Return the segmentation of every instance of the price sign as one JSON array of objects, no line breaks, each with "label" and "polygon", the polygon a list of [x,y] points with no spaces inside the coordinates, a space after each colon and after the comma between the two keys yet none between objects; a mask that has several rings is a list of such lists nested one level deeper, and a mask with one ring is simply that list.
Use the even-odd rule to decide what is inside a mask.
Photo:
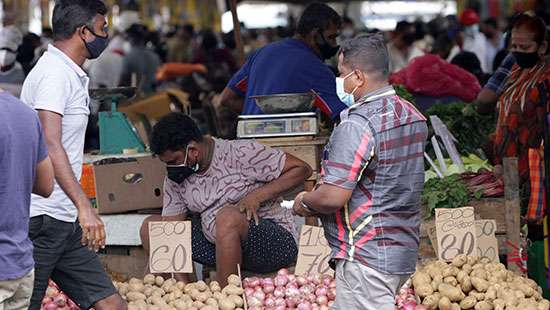
[{"label": "price sign", "polygon": [[324,231],[322,227],[319,227],[304,225],[301,230],[299,242],[299,249],[297,262],[295,270],[295,274],[301,275],[306,273],[313,274],[327,274],[331,275],[335,274],[328,264],[331,258],[331,250],[324,235]]},{"label": "price sign", "polygon": [[449,261],[459,254],[476,255],[477,246],[474,211],[473,206],[453,209],[439,208],[435,209],[436,215],[435,223],[436,227],[438,256],[439,260]]},{"label": "price sign", "polygon": [[192,273],[192,265],[191,226],[191,221],[164,221],[162,222],[149,222],[150,253],[149,254],[149,265],[151,273]]},{"label": "price sign", "polygon": [[495,235],[496,227],[496,220],[476,220],[475,223],[476,230],[477,248],[477,255],[481,257],[486,257],[490,259],[494,262],[499,262],[499,252],[498,243],[497,239]]}]

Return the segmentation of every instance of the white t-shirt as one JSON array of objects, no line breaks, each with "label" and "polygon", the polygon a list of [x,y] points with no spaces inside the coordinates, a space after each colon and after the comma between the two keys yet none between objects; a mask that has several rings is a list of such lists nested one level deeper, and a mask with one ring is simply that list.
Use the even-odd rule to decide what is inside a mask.
[{"label": "white t-shirt", "polygon": [[487,62],[486,47],[485,36],[481,33],[476,33],[473,37],[465,35],[462,49],[465,51],[471,52],[475,54],[480,62],[483,72],[490,72],[489,68],[489,64]]},{"label": "white t-shirt", "polygon": [[[62,144],[66,152],[73,171],[77,179],[80,179],[82,170],[85,132],[88,120],[90,100],[88,90],[89,79],[85,72],[64,53],[50,44],[47,50],[31,71],[24,82],[21,97],[22,101],[35,109],[51,111],[62,115]],[[32,194],[30,216],[48,215],[61,221],[70,222],[75,222],[77,218],[77,211],[76,207],[56,182],[52,194],[48,199]]]}]

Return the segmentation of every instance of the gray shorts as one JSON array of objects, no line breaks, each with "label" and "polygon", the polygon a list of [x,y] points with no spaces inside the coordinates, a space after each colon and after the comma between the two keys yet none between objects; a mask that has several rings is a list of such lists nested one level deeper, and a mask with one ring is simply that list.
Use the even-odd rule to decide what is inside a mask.
[{"label": "gray shorts", "polygon": [[23,277],[19,279],[9,280],[0,281],[0,310],[23,310],[28,309],[30,302],[31,296],[33,289],[34,274],[34,270],[31,270],[28,274]]},{"label": "gray shorts", "polygon": [[333,309],[340,310],[362,309],[363,310],[395,310],[395,298],[398,291],[410,277],[410,275],[395,275],[385,274],[364,265],[358,262],[352,262],[344,260],[338,260],[336,264],[336,270],[335,274],[337,290],[337,294]]},{"label": "gray shorts", "polygon": [[29,236],[34,246],[35,274],[34,288],[29,309],[34,310],[39,310],[43,296],[48,285],[49,277],[82,309],[89,309],[97,302],[118,293],[105,271],[96,253],[81,244],[82,230],[78,222],[73,223],[63,222],[48,216],[43,215],[30,218]]}]

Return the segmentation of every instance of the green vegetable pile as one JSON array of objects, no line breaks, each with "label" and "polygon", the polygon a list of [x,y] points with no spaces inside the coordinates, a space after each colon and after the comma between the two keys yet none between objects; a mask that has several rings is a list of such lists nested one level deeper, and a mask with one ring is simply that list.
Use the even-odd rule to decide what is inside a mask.
[{"label": "green vegetable pile", "polygon": [[462,180],[459,174],[454,174],[449,176],[448,176],[441,179],[436,177],[427,181],[424,186],[424,190],[422,194],[422,203],[426,208],[426,218],[430,218],[434,213],[436,208],[459,208],[468,204],[470,200],[470,192],[466,184]]},{"label": "green vegetable pile", "polygon": [[[437,104],[428,109],[424,114],[428,116],[435,115],[439,117],[453,135],[458,141],[457,149],[461,154],[466,155],[472,153],[477,153],[477,149],[485,147],[488,143],[488,136],[495,131],[496,121],[496,115],[485,116],[478,113],[474,104],[456,103],[452,104]],[[427,148],[427,152],[432,156],[435,154],[430,143]],[[430,138],[434,133],[430,125]]]},{"label": "green vegetable pile", "polygon": [[[462,156],[461,158],[463,162],[465,168],[467,172],[477,172],[483,169],[491,171],[493,170],[493,167],[489,164],[487,160],[483,160],[474,154],[470,154],[467,156]],[[447,169],[444,174],[444,176],[448,176],[460,173],[458,165],[453,164],[452,159],[445,159],[445,163],[447,167]],[[427,181],[437,177],[436,173],[431,166],[430,169],[426,171],[425,180]],[[435,161],[436,165],[440,164],[436,161]]]}]

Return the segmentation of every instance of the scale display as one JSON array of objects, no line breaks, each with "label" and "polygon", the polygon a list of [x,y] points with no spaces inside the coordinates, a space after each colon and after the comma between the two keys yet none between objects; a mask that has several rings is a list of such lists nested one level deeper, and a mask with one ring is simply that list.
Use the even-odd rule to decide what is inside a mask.
[{"label": "scale display", "polygon": [[310,135],[318,135],[318,127],[317,118],[315,113],[298,113],[298,114],[249,116],[240,116],[237,128],[237,138],[279,137],[286,137]]}]

